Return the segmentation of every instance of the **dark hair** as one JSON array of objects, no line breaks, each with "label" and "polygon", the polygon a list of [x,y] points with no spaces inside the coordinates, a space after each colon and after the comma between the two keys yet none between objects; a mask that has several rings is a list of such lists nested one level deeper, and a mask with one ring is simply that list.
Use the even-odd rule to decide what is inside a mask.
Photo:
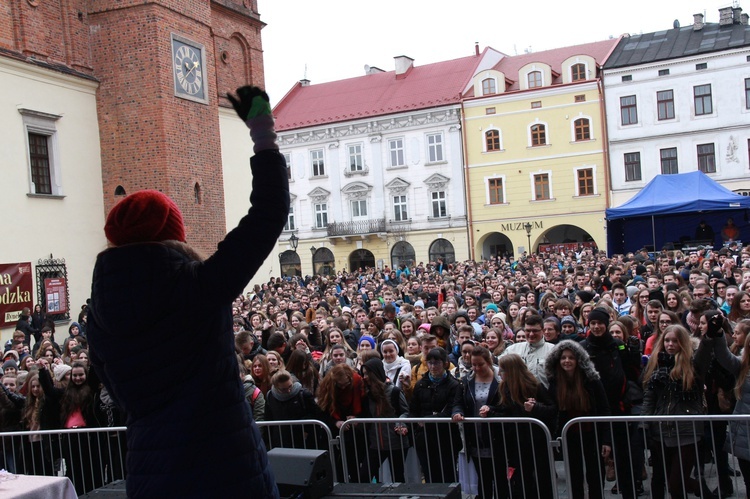
[{"label": "dark hair", "polygon": [[448,360],[447,353],[443,348],[438,347],[430,350],[427,355],[426,358],[427,361],[432,360],[438,360],[446,364]]},{"label": "dark hair", "polygon": [[539,315],[534,314],[527,317],[524,323],[525,326],[530,325],[538,326],[543,327],[543,320],[541,316]]}]

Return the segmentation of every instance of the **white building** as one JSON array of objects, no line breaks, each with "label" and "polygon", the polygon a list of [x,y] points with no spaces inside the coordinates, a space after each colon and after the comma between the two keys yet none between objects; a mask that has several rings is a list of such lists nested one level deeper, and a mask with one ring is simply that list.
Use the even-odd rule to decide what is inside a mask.
[{"label": "white building", "polygon": [[750,193],[750,31],[747,14],[741,14],[741,8],[720,8],[720,23],[704,23],[702,14],[695,14],[693,25],[623,38],[603,67],[612,193],[611,206],[618,206],[626,202],[658,174],[673,174],[700,170],[730,190],[745,194]]},{"label": "white building", "polygon": [[[478,53],[472,56],[418,67],[407,56],[395,57],[396,70],[388,72],[368,67],[365,76],[316,85],[304,80],[296,85],[274,110],[279,145],[289,164],[292,207],[285,233],[280,239],[279,254],[282,273],[318,274],[367,266],[380,267],[434,261],[440,256],[447,262],[469,258],[462,144],[460,92],[473,75],[483,56]],[[299,238],[299,251],[295,253],[289,240],[292,235]]]}]

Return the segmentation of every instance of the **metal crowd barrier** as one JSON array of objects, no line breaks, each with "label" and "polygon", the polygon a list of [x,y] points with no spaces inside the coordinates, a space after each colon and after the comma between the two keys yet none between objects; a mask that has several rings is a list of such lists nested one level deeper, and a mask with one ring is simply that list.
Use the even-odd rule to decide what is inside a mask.
[{"label": "metal crowd barrier", "polygon": [[[588,497],[605,497],[613,493],[605,483],[615,484],[618,493],[628,497],[644,496],[654,498],[695,496],[704,498],[711,497],[715,491],[719,497],[746,497],[747,492],[737,459],[729,450],[735,446],[730,427],[740,425],[746,436],[750,434],[750,415],[691,415],[687,416],[626,416],[614,418],[598,417],[581,417],[569,421],[561,431],[562,454],[567,497],[583,497],[584,486],[588,488]],[[604,461],[600,458],[602,446],[608,442],[611,448],[613,460],[610,472],[606,473]],[[609,473],[606,483],[603,478]]]},{"label": "metal crowd barrier", "polygon": [[[335,439],[326,424],[316,420],[257,422],[268,448],[282,447],[328,450],[337,482],[461,483],[465,496],[538,498],[619,497],[685,497],[694,495],[705,498],[715,490],[722,496],[745,497],[747,493],[736,456],[724,451],[744,442],[734,442],[731,429],[739,429],[750,436],[750,415],[709,415],[705,416],[631,416],[611,418],[575,418],[565,425],[559,438],[553,439],[545,424],[533,418],[468,418],[457,424],[446,418],[355,418],[345,422]],[[126,477],[125,462],[126,446],[125,427],[0,433],[0,467],[18,474],[69,476],[79,495]],[[613,459],[611,481],[606,480],[606,465],[601,455],[602,444],[610,444]]]},{"label": "metal crowd barrier", "polygon": [[376,480],[380,482],[433,483],[461,482],[465,494],[487,497],[517,497],[546,499],[558,497],[555,475],[554,450],[556,446],[547,427],[541,421],[531,418],[468,418],[457,424],[446,418],[355,418],[345,422],[339,433],[343,473],[339,481],[367,483]]},{"label": "metal crowd barrier", "polygon": [[336,461],[338,440],[333,438],[332,434],[327,425],[318,420],[296,420],[292,421],[260,421],[256,422],[262,434],[267,451],[277,447],[290,448],[324,450],[328,451],[334,473],[334,481],[338,481]]},{"label": "metal crowd barrier", "polygon": [[110,428],[87,428],[68,430],[50,430],[7,432],[0,433],[0,467],[15,474],[58,476],[68,476],[72,481],[77,493],[81,495],[111,482],[125,478],[125,460],[126,448],[125,427],[114,427]]}]

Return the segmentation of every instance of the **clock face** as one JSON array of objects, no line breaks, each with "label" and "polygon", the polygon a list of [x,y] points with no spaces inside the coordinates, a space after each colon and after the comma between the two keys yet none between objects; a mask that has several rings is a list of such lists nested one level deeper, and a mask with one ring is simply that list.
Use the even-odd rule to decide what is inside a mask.
[{"label": "clock face", "polygon": [[196,100],[203,102],[206,100],[205,83],[204,62],[203,51],[201,47],[188,44],[174,37],[173,34],[172,44],[173,66],[175,85],[175,94],[180,97]]}]

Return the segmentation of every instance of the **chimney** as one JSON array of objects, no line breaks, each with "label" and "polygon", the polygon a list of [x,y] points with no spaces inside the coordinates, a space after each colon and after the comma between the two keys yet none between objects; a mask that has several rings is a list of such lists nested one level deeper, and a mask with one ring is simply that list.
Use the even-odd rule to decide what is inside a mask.
[{"label": "chimney", "polygon": [[734,24],[740,24],[741,22],[741,18],[742,8],[740,7],[733,7],[733,13],[732,15]]},{"label": "chimney", "polygon": [[480,55],[480,51],[478,42],[475,42],[475,55],[478,56]]},{"label": "chimney", "polygon": [[732,7],[725,7],[719,9],[719,14],[720,18],[719,21],[719,25],[722,26],[732,25],[733,23],[732,13],[733,9]]},{"label": "chimney", "polygon": [[408,72],[413,66],[414,59],[407,56],[394,56],[395,64],[395,73],[397,78],[401,78],[405,77]]},{"label": "chimney", "polygon": [[693,29],[694,31],[698,31],[702,29],[704,25],[703,18],[704,20],[704,15],[701,13],[696,13],[698,14],[694,14],[694,20]]},{"label": "chimney", "polygon": [[385,72],[385,71],[377,67],[366,65],[365,66],[365,71],[366,75],[369,75],[381,73]]},{"label": "chimney", "polygon": [[741,14],[740,24],[744,25],[748,25],[748,18],[750,17],[748,14],[744,13]]},{"label": "chimney", "polygon": [[309,86],[310,84],[310,80],[305,78],[300,80],[300,85],[303,87]]}]

